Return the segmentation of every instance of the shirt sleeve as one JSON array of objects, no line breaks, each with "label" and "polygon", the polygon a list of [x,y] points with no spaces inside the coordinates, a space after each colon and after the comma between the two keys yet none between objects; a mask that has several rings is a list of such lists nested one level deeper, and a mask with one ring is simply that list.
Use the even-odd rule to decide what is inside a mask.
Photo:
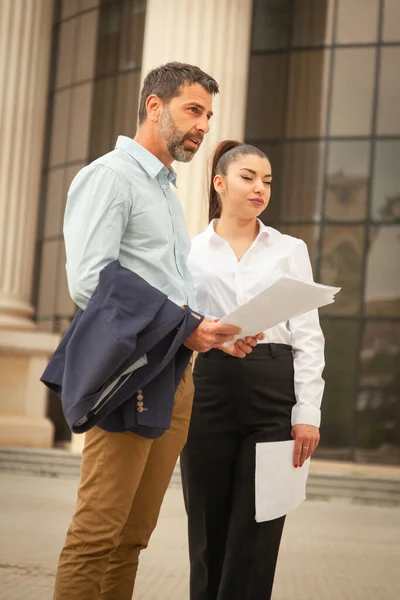
[{"label": "shirt sleeve", "polygon": [[85,167],[74,179],[69,190],[64,220],[64,236],[67,260],[66,267],[69,291],[74,302],[81,308],[85,308],[98,283],[100,271],[108,264],[119,257],[120,246],[128,221],[131,205],[131,199],[128,191],[116,172],[104,165],[98,165]]},{"label": "shirt sleeve", "polygon": [[[314,310],[289,320],[289,325],[294,355],[294,379],[295,393],[297,402],[292,411],[292,425],[299,424],[307,424],[320,427],[320,408],[325,384],[321,376],[325,365],[324,354],[324,337],[319,322],[318,310]],[[294,251],[291,263],[293,276],[306,281],[313,281],[312,269],[306,244],[301,241]]]}]

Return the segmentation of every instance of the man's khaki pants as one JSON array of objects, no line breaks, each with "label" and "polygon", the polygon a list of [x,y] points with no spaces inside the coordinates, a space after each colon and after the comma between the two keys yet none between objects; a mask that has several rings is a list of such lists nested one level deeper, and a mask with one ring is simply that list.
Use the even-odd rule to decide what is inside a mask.
[{"label": "man's khaki pants", "polygon": [[110,433],[96,427],[87,433],[82,457],[81,476],[76,511],[68,531],[65,544],[60,556],[55,585],[54,600],[131,600],[136,576],[140,551],[147,547],[149,539],[156,525],[161,505],[178,457],[186,442],[194,391],[190,364],[176,392],[171,428],[158,439],[150,440],[130,432]]}]

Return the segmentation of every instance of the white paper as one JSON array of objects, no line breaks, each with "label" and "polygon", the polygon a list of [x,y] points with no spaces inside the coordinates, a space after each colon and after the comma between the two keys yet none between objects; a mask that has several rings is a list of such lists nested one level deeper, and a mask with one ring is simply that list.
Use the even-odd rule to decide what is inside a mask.
[{"label": "white paper", "polygon": [[255,500],[256,521],[260,522],[272,520],[287,514],[302,503],[306,497],[306,485],[309,471],[310,459],[306,460],[302,467],[294,468],[293,463],[293,455],[295,442],[292,440],[280,442],[264,442],[256,444]]},{"label": "white paper", "polygon": [[239,337],[253,336],[274,326],[313,310],[334,302],[334,295],[339,292],[341,288],[322,285],[317,283],[304,281],[287,276],[282,276],[267,288],[250,300],[222,318],[220,322],[240,327],[242,331]]}]

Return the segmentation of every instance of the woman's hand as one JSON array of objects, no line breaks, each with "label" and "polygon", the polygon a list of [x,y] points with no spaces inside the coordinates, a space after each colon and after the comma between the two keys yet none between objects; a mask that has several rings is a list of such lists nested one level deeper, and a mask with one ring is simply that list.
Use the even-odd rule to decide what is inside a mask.
[{"label": "woman's hand", "polygon": [[301,424],[297,424],[292,427],[291,436],[295,441],[293,460],[294,467],[302,466],[307,459],[313,454],[319,443],[320,437],[319,428],[311,425]]},{"label": "woman's hand", "polygon": [[243,339],[239,339],[233,344],[220,347],[224,352],[232,356],[240,358],[244,358],[248,354],[250,354],[259,341],[264,340],[264,333],[260,333],[253,337],[249,336]]}]

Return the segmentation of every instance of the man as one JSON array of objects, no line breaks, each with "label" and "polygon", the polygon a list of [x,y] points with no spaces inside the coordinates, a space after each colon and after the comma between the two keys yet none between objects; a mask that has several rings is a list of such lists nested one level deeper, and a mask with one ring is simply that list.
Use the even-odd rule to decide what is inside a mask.
[{"label": "man", "polygon": [[[216,81],[197,67],[178,63],[169,63],[150,72],[144,81],[139,110],[139,128],[135,139],[119,137],[115,149],[81,170],[72,183],[69,191],[64,224],[69,290],[78,307],[84,309],[97,285],[100,271],[117,258],[123,266],[135,272],[179,305],[194,306],[194,295],[186,261],[190,246],[181,206],[169,183],[175,184],[176,175],[171,167],[173,160],[188,162],[193,158],[209,129],[209,120],[212,115],[212,97],[219,91]],[[131,600],[140,550],[146,547],[157,520],[162,501],[179,454],[186,441],[193,394],[192,371],[188,368],[177,390],[170,429],[157,439],[149,439],[131,431],[119,433],[106,431],[96,426],[86,434],[77,507],[59,561],[54,596],[55,600]],[[189,349],[202,352],[221,346],[241,331],[205,318],[184,343]],[[254,339],[230,347],[227,351],[241,357],[251,351]]]}]

